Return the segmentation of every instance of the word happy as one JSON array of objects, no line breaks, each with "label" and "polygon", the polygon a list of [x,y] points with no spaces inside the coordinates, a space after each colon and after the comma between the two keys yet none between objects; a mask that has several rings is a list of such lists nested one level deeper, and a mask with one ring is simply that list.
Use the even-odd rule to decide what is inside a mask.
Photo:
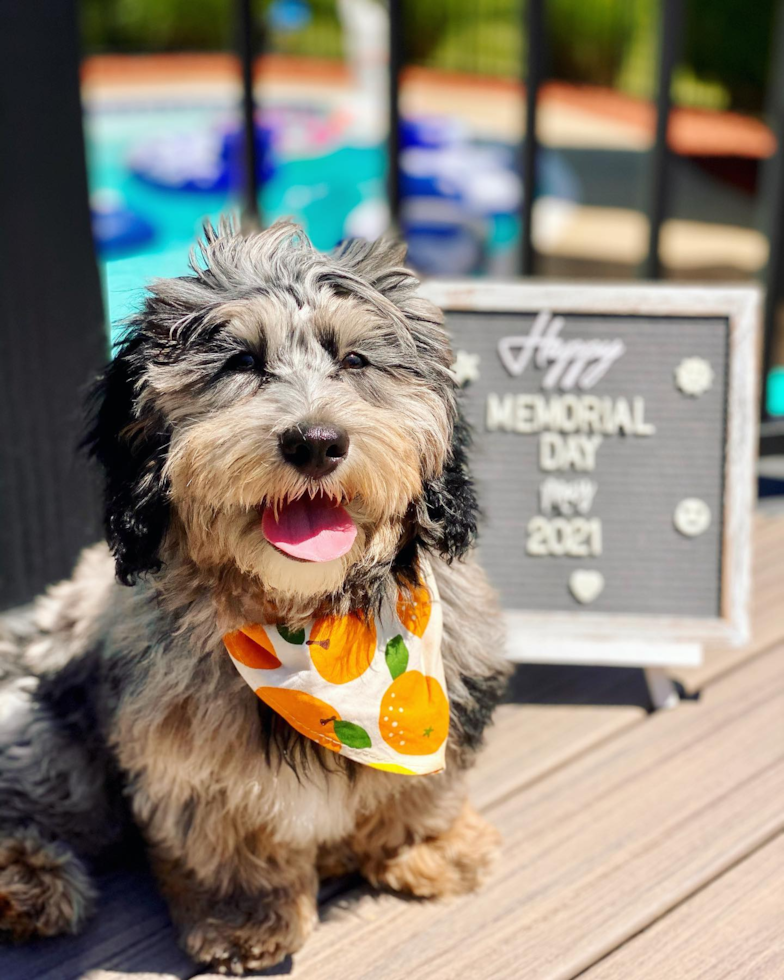
[{"label": "word happy", "polygon": [[513,377],[520,377],[533,359],[536,369],[545,370],[541,388],[548,390],[559,387],[566,392],[576,387],[583,390],[591,389],[625,352],[625,345],[621,339],[562,340],[559,335],[565,324],[564,316],[554,316],[549,312],[543,311],[536,316],[529,335],[506,337],[498,342],[498,354],[509,375]]}]

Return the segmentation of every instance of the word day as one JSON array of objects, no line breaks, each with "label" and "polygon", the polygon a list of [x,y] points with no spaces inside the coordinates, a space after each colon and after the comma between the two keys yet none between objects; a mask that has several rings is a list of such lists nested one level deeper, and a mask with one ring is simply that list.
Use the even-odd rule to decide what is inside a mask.
[{"label": "word day", "polygon": [[562,435],[557,433],[545,432],[540,435],[539,444],[539,465],[541,470],[548,472],[568,470],[572,469],[581,472],[594,472],[596,465],[596,456],[604,438],[599,435]]},{"label": "word day", "polygon": [[554,316],[550,311],[542,311],[536,316],[529,334],[502,338],[498,344],[499,357],[510,376],[520,377],[533,359],[535,367],[545,371],[541,387],[548,390],[558,387],[565,391],[575,388],[586,390],[594,386],[623,354],[626,348],[621,339],[581,339],[563,340],[559,335],[566,322],[564,316]]}]

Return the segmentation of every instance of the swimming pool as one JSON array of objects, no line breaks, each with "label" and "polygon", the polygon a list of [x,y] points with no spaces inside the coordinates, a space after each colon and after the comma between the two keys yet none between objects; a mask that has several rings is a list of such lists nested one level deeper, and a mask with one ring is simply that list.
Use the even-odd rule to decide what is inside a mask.
[{"label": "swimming pool", "polygon": [[[90,194],[109,192],[122,198],[123,204],[149,221],[154,226],[154,238],[123,255],[101,259],[106,306],[114,340],[121,328],[121,321],[137,308],[146,282],[153,278],[180,275],[187,271],[188,255],[205,217],[216,219],[221,212],[235,208],[238,201],[228,192],[184,192],[157,188],[135,177],[127,162],[132,151],[146,141],[237,124],[237,112],[231,105],[113,106],[86,110],[85,129]],[[276,170],[263,188],[261,204],[266,221],[289,215],[302,223],[317,248],[331,248],[343,237],[346,218],[361,202],[385,200],[385,155],[382,147],[335,145],[314,147],[309,155],[278,153]]]}]

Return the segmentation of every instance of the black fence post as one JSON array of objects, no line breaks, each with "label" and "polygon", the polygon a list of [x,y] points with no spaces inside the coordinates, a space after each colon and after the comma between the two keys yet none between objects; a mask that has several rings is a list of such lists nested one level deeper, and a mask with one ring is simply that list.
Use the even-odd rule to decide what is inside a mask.
[{"label": "black fence post", "polygon": [[105,360],[108,353],[100,286],[90,224],[79,87],[76,0],[48,0],[44,11],[35,3],[11,2],[0,4],[0,214],[3,218],[0,239],[0,609],[27,601],[47,584],[69,574],[79,549],[101,537],[98,502],[90,470],[75,450],[81,433],[84,386]]},{"label": "black fence post", "polygon": [[764,455],[784,452],[784,419],[770,419],[767,410],[767,394],[769,374],[774,364],[778,309],[784,296],[782,277],[784,273],[784,89],[784,7],[779,9],[773,42],[767,111],[769,123],[775,134],[777,145],[775,154],[765,167],[761,199],[764,208],[763,223],[769,242],[769,255],[765,275],[766,290],[764,312],[764,328],[760,386],[761,401],[760,452]]},{"label": "black fence post", "polygon": [[253,65],[255,50],[255,35],[251,0],[236,0],[236,16],[237,50],[241,66],[242,90],[242,158],[243,162],[242,205],[243,220],[253,225],[260,225],[262,220],[259,198],[257,149],[255,127],[256,106],[253,83]]},{"label": "black fence post", "polygon": [[536,191],[536,164],[538,152],[537,129],[537,114],[539,90],[543,81],[545,36],[544,17],[544,0],[527,0],[525,14],[525,31],[527,50],[527,67],[525,80],[526,92],[526,118],[524,139],[522,149],[522,167],[523,193],[521,215],[520,273],[524,276],[534,275],[536,258],[533,242],[533,209]]},{"label": "black fence post", "polygon": [[402,0],[389,0],[388,6],[389,14],[389,91],[388,104],[389,128],[387,149],[388,163],[388,195],[391,231],[395,234],[400,234],[401,183],[400,176],[400,123],[399,92],[400,76],[404,61],[404,32]]},{"label": "black fence post", "polygon": [[658,54],[656,128],[655,141],[651,157],[649,212],[649,239],[648,252],[644,267],[645,278],[656,279],[661,277],[660,243],[661,227],[666,216],[669,193],[670,163],[671,154],[668,143],[668,129],[672,104],[671,99],[672,75],[677,60],[680,43],[682,0],[661,0],[660,32]]}]

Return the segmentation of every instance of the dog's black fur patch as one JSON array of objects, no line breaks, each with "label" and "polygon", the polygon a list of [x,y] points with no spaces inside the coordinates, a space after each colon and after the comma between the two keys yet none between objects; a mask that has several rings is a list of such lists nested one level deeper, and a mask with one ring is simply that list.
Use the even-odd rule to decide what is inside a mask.
[{"label": "dog's black fur patch", "polygon": [[392,571],[399,585],[404,588],[414,586],[419,580],[419,563],[421,550],[433,552],[448,562],[464,557],[475,542],[480,514],[475,487],[470,471],[468,454],[472,440],[471,428],[459,410],[454,426],[450,454],[442,474],[437,478],[426,482],[421,500],[412,506],[409,527],[392,565]]},{"label": "dog's black fur patch", "polygon": [[425,540],[425,544],[449,561],[463,557],[473,544],[477,535],[478,505],[474,483],[469,470],[468,453],[471,442],[471,430],[463,415],[459,413],[454,426],[450,455],[442,475],[425,486],[424,501],[430,521],[439,529],[434,537]]},{"label": "dog's black fur patch", "polygon": [[83,444],[104,469],[104,522],[106,537],[116,561],[117,578],[124,584],[131,585],[144,573],[159,571],[161,565],[159,549],[169,524],[168,488],[163,473],[170,436],[163,423],[156,428],[152,420],[145,420],[143,434],[134,439],[132,427],[138,420],[134,410],[137,382],[149,353],[150,343],[143,335],[135,334],[120,346],[116,356],[94,387],[91,397],[94,406],[92,420]]},{"label": "dog's black fur patch", "polygon": [[507,672],[499,672],[480,679],[467,675],[461,675],[461,680],[471,696],[471,701],[452,701],[452,709],[455,722],[462,732],[461,744],[472,750],[477,750],[482,746],[485,729],[491,721],[493,711],[501,700],[508,684]]}]

